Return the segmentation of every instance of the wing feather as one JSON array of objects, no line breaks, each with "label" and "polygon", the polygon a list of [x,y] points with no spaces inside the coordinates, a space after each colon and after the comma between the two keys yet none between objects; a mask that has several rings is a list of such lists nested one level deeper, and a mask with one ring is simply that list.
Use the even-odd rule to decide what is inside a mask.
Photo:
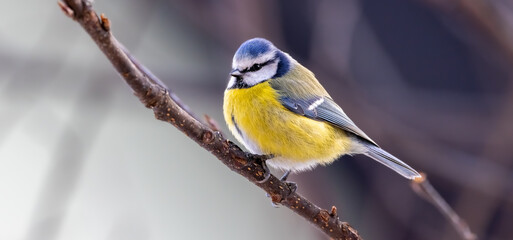
[{"label": "wing feather", "polygon": [[307,99],[296,99],[289,97],[281,96],[280,101],[284,107],[293,112],[315,120],[325,121],[334,125],[361,138],[375,146],[379,146],[359,128],[355,124],[344,112],[331,98],[320,96]]}]

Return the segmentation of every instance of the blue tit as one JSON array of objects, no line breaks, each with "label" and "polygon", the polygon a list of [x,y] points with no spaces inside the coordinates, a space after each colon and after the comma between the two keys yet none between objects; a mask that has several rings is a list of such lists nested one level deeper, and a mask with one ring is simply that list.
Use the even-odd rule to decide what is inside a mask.
[{"label": "blue tit", "polygon": [[272,167],[288,171],[302,171],[311,169],[318,165],[325,165],[331,163],[340,156],[346,154],[364,154],[411,180],[420,176],[417,171],[381,148],[354,123],[334,101],[316,78],[313,73],[299,63],[288,54],[275,47],[270,41],[260,38],[255,38],[244,42],[236,52],[233,58],[231,76],[226,90],[224,94],[224,117],[231,132],[251,153],[274,156],[266,162]]}]

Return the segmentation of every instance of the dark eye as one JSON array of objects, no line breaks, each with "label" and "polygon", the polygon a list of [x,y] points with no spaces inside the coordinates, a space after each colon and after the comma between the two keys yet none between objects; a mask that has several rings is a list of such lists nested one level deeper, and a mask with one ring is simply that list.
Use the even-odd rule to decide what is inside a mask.
[{"label": "dark eye", "polygon": [[260,70],[262,67],[262,65],[260,64],[255,64],[248,70],[252,72]]}]

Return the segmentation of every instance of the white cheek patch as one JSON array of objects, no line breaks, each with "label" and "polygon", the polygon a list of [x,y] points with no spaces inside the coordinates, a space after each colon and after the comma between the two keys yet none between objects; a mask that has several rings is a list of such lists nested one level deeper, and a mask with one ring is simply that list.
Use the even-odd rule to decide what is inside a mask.
[{"label": "white cheek patch", "polygon": [[243,77],[243,81],[249,86],[253,86],[259,83],[267,80],[271,78],[276,74],[277,68],[277,63],[270,63],[258,71],[254,72],[249,72],[245,73]]},{"label": "white cheek patch", "polygon": [[[236,69],[243,73],[242,77],[242,81],[248,86],[253,86],[264,81],[268,80],[273,77],[276,73],[278,66],[277,61],[270,61],[276,57],[276,50],[274,50],[258,56],[254,58],[249,57],[245,57],[241,58],[234,56],[232,64],[232,69]],[[263,64],[266,63],[260,70],[253,72],[247,70],[256,64]],[[233,77],[229,79],[228,88],[234,87],[237,83],[237,79]]]}]

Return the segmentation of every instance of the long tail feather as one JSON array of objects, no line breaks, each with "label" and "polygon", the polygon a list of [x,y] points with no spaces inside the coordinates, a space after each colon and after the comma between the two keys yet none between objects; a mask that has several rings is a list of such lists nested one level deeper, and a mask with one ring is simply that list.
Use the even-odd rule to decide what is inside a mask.
[{"label": "long tail feather", "polygon": [[367,148],[368,150],[365,154],[370,157],[382,164],[390,168],[406,178],[410,179],[414,179],[418,177],[421,177],[419,173],[414,169],[391,154],[380,148],[376,146],[368,144]]}]

